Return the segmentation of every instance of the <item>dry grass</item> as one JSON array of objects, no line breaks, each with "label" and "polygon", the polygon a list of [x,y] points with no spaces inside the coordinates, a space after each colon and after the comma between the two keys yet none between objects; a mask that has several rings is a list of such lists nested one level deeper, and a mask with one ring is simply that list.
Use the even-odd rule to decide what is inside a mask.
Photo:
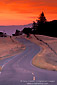
[{"label": "dry grass", "polygon": [[[32,63],[33,65],[43,69],[54,70],[52,71],[57,71],[57,55],[46,45],[42,42],[38,40],[32,35],[31,38],[32,36],[32,38],[27,39],[35,43],[41,47],[42,48],[40,52],[35,56],[34,57],[32,61]],[[37,35],[38,38],[44,41],[50,45],[53,50],[55,50],[56,53],[57,51],[57,38],[47,37],[48,36]]]},{"label": "dry grass", "polygon": [[[6,58],[17,54],[18,53],[22,52],[23,49],[24,51],[25,46],[21,44],[21,43],[14,39],[16,38],[14,37],[13,36],[11,41],[10,37],[1,38],[0,36],[0,60]],[[12,42],[12,40],[13,40],[13,41]]]}]

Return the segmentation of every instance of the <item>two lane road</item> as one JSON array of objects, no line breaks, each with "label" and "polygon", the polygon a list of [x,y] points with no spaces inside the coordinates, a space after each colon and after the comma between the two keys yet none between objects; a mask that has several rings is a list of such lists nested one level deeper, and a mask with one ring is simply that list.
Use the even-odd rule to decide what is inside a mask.
[{"label": "two lane road", "polygon": [[[32,65],[32,58],[40,51],[40,47],[33,43],[23,38],[21,39],[22,38],[17,38],[18,41],[24,44],[25,44],[26,48],[21,54],[14,56],[14,58],[13,58],[3,65],[4,66],[1,72],[0,77],[0,85],[30,85],[28,84],[33,85],[33,84],[36,85],[36,84],[39,85],[45,85],[46,84],[51,85],[57,85],[57,72],[55,71],[49,71],[42,69],[36,67]],[[45,84],[38,84],[40,83],[38,82],[39,80],[43,81],[47,81],[49,81],[45,83],[45,82],[43,83]],[[30,81],[32,81],[33,79],[34,83]]]}]

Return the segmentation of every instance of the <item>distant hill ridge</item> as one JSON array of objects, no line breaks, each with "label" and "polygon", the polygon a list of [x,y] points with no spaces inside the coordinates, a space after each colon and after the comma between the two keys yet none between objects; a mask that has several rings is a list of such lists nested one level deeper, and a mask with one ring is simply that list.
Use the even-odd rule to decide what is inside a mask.
[{"label": "distant hill ridge", "polygon": [[32,24],[31,22],[30,24],[20,25],[0,25],[0,27],[8,27],[11,26],[9,27],[14,26],[31,26]]},{"label": "distant hill ridge", "polygon": [[32,27],[32,23],[25,25],[14,25],[4,26],[0,26],[0,32],[4,32],[8,34],[9,35],[13,35],[11,34],[15,33],[16,29],[20,30],[20,31],[24,29],[26,27]]}]

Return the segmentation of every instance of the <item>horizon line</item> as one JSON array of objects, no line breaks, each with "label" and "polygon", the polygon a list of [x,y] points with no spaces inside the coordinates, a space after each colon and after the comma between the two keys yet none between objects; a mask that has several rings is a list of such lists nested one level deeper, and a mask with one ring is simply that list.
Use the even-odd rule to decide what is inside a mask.
[{"label": "horizon line", "polygon": [[15,25],[0,25],[1,26],[17,26],[28,25],[33,23],[27,23],[29,24],[25,24]]},{"label": "horizon line", "polygon": [[[0,25],[1,26],[17,26],[28,25],[33,23],[34,22],[26,24],[14,25]],[[46,22],[53,21],[55,20],[53,20],[49,20],[49,21]]]}]

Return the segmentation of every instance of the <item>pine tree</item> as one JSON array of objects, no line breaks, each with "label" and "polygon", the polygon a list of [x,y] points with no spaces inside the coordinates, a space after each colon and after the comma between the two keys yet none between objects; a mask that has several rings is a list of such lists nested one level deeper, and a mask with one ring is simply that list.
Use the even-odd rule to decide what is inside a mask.
[{"label": "pine tree", "polygon": [[47,22],[46,21],[46,16],[45,18],[43,11],[40,15],[39,19],[37,21],[37,25],[43,23]]},{"label": "pine tree", "polygon": [[35,21],[33,21],[32,27],[35,31],[36,28],[36,24]]}]

